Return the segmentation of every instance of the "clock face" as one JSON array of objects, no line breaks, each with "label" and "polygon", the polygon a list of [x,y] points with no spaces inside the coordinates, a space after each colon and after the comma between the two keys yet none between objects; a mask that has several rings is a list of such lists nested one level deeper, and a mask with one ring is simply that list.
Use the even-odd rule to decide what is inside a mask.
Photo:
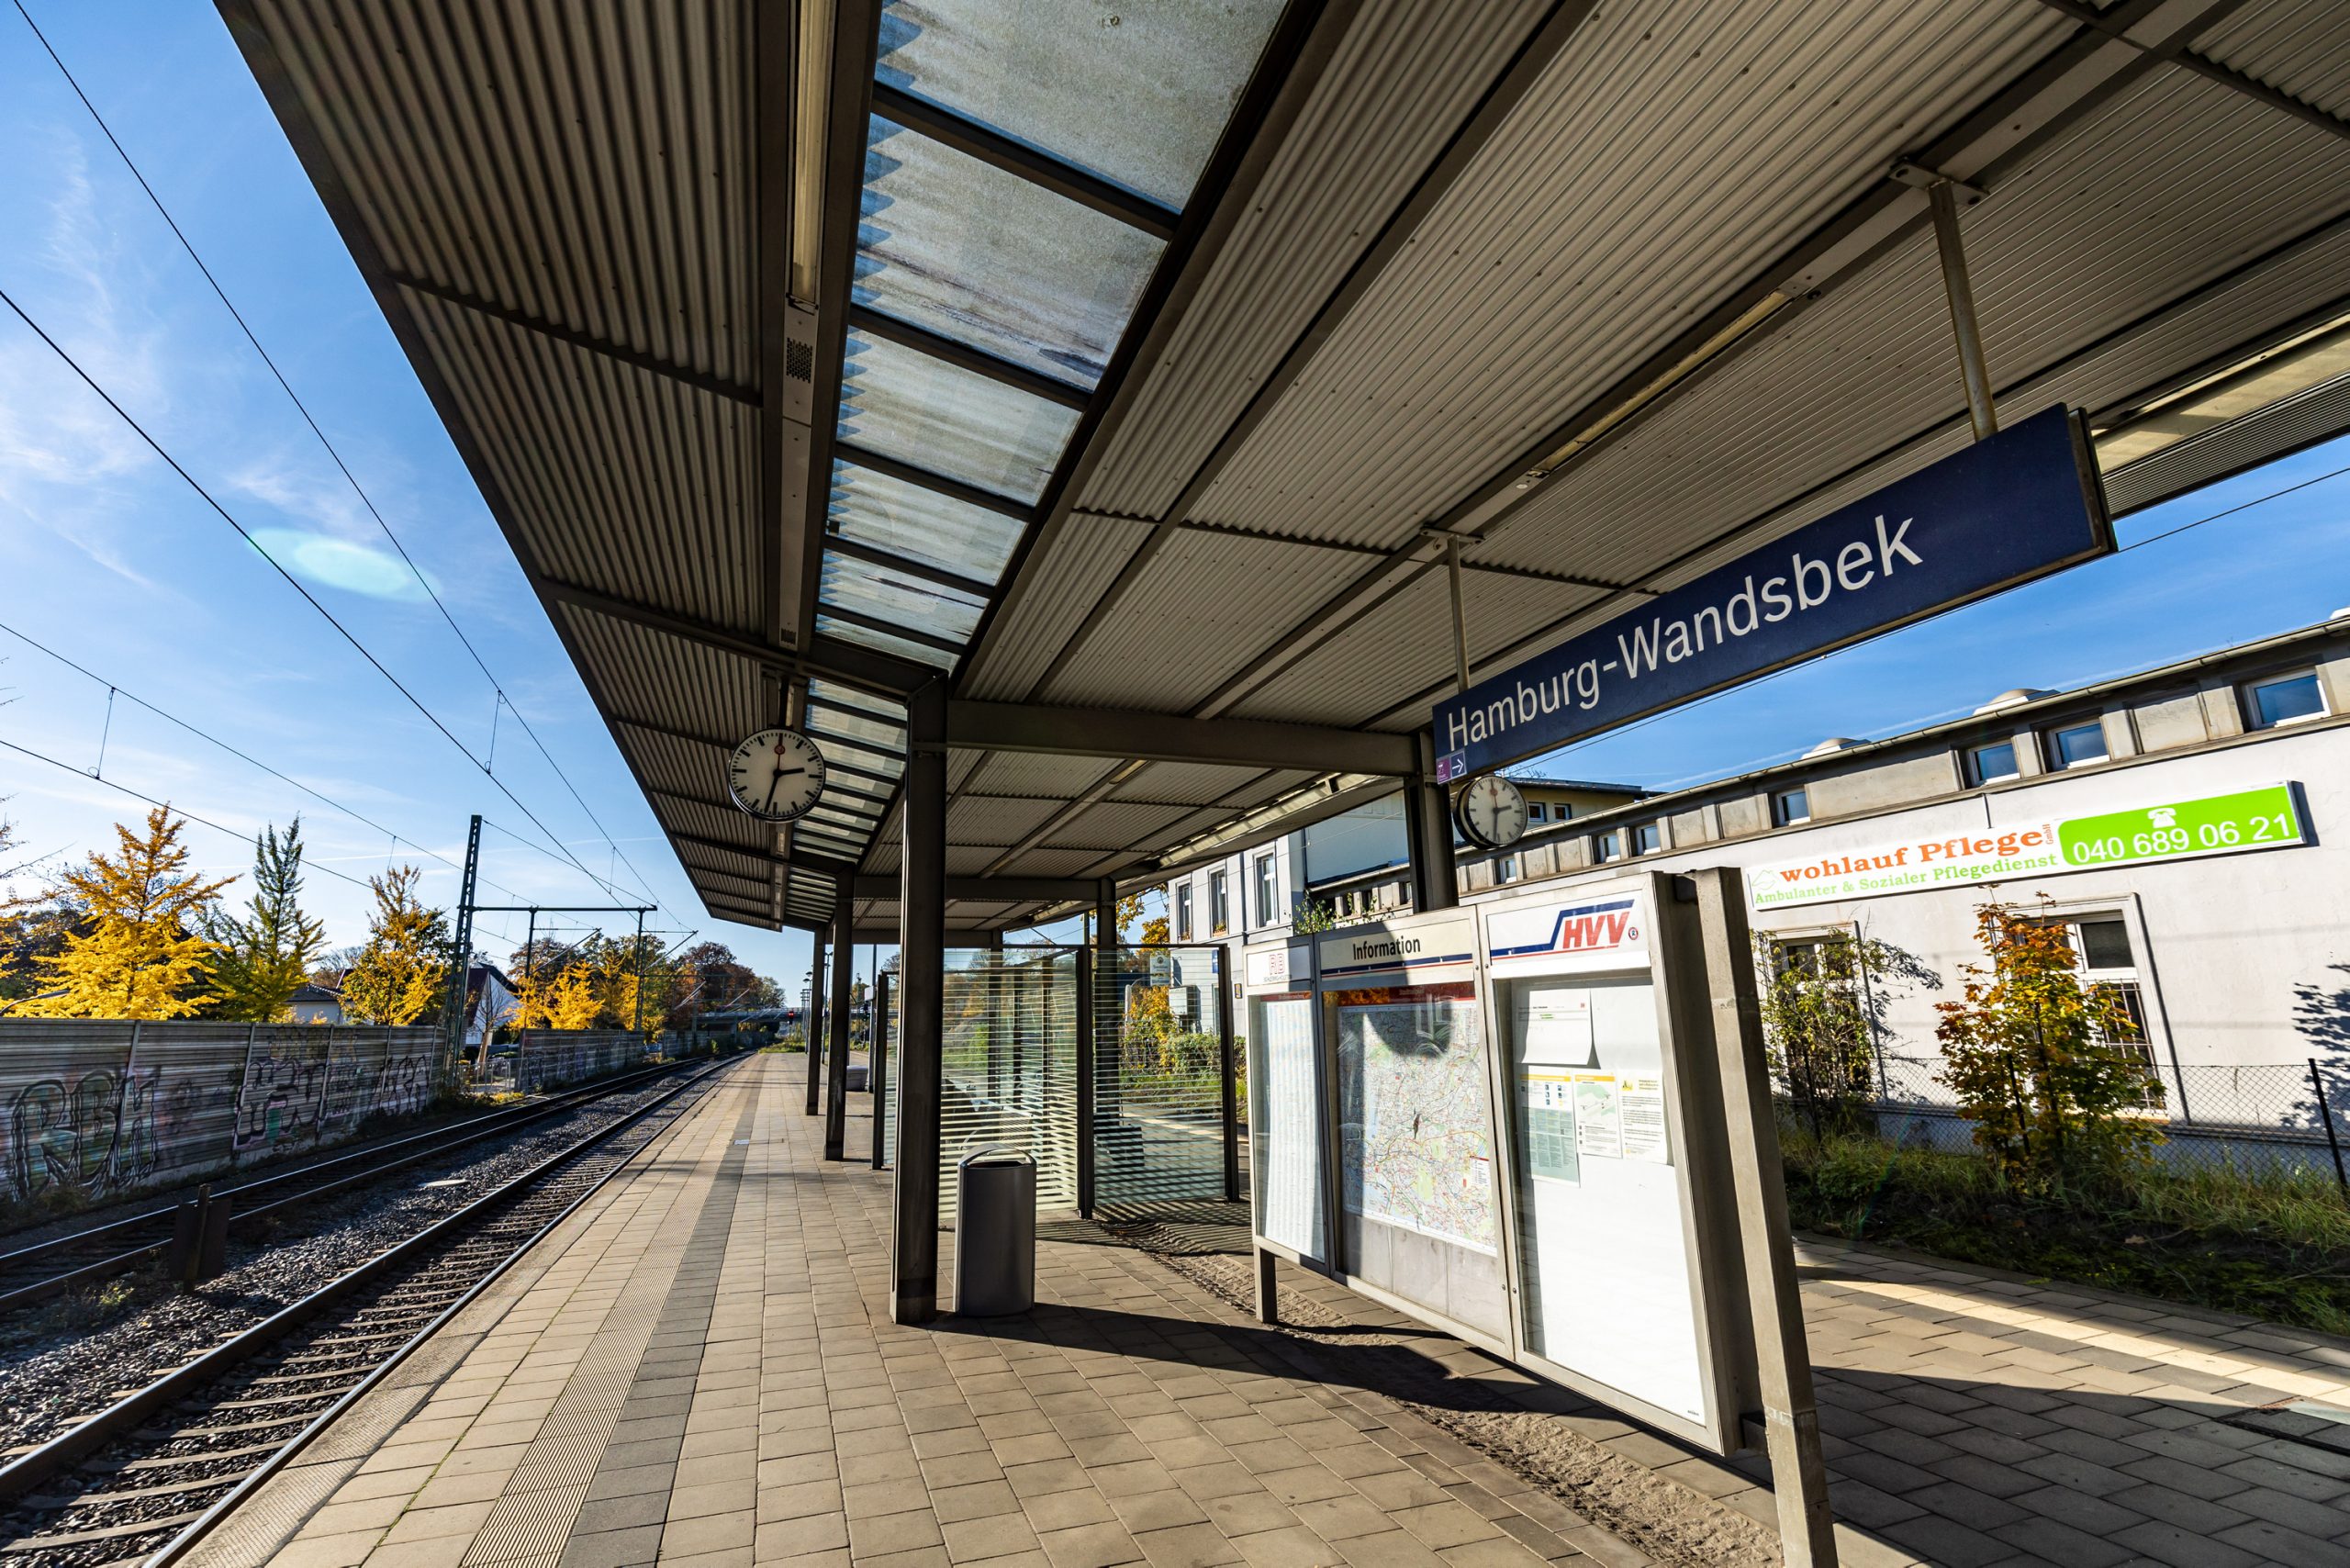
[{"label": "clock face", "polygon": [[1472,779],[1461,790],[1457,810],[1464,834],[1474,843],[1487,849],[1502,849],[1515,843],[1524,833],[1528,823],[1526,801],[1516,785],[1499,774],[1487,773]]},{"label": "clock face", "polygon": [[728,786],[734,801],[746,812],[764,821],[790,822],[807,813],[820,800],[825,778],[825,764],[820,750],[807,735],[787,728],[770,728],[753,735],[735,747],[728,766]]}]

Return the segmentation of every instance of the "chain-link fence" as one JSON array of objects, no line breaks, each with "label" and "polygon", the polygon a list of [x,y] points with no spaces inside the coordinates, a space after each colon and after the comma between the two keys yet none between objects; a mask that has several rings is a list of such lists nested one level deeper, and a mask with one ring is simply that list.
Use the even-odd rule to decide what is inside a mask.
[{"label": "chain-link fence", "polygon": [[[2350,1184],[2350,1060],[2305,1059],[2295,1063],[2156,1065],[2153,1070],[2161,1091],[2128,1113],[2154,1124],[2164,1135],[2154,1149],[2155,1159],[2180,1170],[2221,1170],[2254,1176],[2312,1173]],[[1973,1124],[1942,1078],[1942,1058],[1890,1057],[1881,1059],[1881,1096],[1876,1108],[1881,1133],[1901,1144],[1953,1150],[1973,1148]]]}]

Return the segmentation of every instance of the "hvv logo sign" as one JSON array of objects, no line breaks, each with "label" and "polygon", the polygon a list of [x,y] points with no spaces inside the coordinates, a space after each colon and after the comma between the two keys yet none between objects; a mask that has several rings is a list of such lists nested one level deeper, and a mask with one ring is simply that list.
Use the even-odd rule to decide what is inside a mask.
[{"label": "hvv logo sign", "polygon": [[2112,551],[2113,540],[2084,424],[2070,411],[2053,408],[1792,532],[1436,707],[1433,734],[1445,779],[1518,760]]}]

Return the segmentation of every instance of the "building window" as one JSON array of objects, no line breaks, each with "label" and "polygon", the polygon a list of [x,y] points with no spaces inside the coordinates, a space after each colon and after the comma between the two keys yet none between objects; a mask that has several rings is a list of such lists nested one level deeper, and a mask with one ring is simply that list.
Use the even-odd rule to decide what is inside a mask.
[{"label": "building window", "polygon": [[1225,871],[1211,872],[1209,887],[1209,911],[1211,935],[1224,935],[1230,930],[1228,879]]},{"label": "building window", "polygon": [[[2119,913],[2099,913],[2065,918],[2060,921],[2080,962],[2082,986],[2112,995],[2129,1020],[2130,1038],[2115,1043],[2128,1045],[2142,1059],[2151,1074],[2157,1070],[2148,1027],[2142,984],[2127,924]],[[2158,1098],[2150,1092],[2148,1104],[2159,1104]]]},{"label": "building window", "polygon": [[1787,826],[1807,822],[1811,816],[1807,788],[1797,787],[1778,791],[1773,797],[1773,815],[1775,826]]},{"label": "building window", "polygon": [[1276,917],[1276,857],[1269,853],[1258,857],[1254,863],[1257,924],[1260,926],[1271,925]]},{"label": "building window", "polygon": [[2058,768],[2069,768],[2107,761],[2109,756],[2101,722],[2090,722],[2053,730],[2048,736],[2050,757]]},{"label": "building window", "polygon": [[1968,787],[1976,787],[2020,777],[2015,745],[2012,742],[2000,742],[1971,748],[1965,754],[1965,775]]},{"label": "building window", "polygon": [[1621,830],[1609,830],[1593,836],[1593,850],[1595,861],[1603,863],[1617,860],[1623,857]]},{"label": "building window", "polygon": [[1190,942],[1193,935],[1193,885],[1188,881],[1177,884],[1176,892],[1175,931],[1177,942]]},{"label": "building window", "polygon": [[2299,672],[2245,684],[2244,690],[2247,720],[2253,729],[2265,729],[2327,716],[2325,700],[2314,670]]},{"label": "building window", "polygon": [[1656,853],[1662,848],[1662,836],[1660,823],[1651,823],[1638,825],[1631,830],[1632,855],[1644,856]]},{"label": "building window", "polygon": [[1532,801],[1528,804],[1528,816],[1530,823],[1545,823],[1548,819],[1547,805],[1540,801]]},{"label": "building window", "polygon": [[1498,857],[1494,862],[1494,878],[1496,885],[1505,885],[1518,879],[1518,859],[1515,854]]}]

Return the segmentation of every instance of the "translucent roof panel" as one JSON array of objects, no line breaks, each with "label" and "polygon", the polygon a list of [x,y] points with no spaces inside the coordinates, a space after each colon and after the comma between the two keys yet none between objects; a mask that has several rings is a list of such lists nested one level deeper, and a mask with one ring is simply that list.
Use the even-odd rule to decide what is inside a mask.
[{"label": "translucent roof panel", "polygon": [[822,563],[820,603],[825,607],[859,612],[899,627],[960,643],[968,641],[984,607],[981,600],[903,572],[829,553]]},{"label": "translucent roof panel", "polygon": [[834,463],[830,504],[832,529],[843,538],[883,551],[901,558],[989,583],[998,581],[1020,538],[1021,526],[1010,518],[841,459]]},{"label": "translucent roof panel", "polygon": [[[898,751],[903,751],[905,739],[902,709],[884,699],[846,691],[812,678],[809,686],[809,703],[811,715],[834,733],[873,742]],[[894,716],[883,716],[894,710]]]},{"label": "translucent roof panel", "polygon": [[847,341],[838,431],[841,439],[1025,503],[1037,499],[1074,428],[1078,413],[1001,383],[890,342],[851,330]]},{"label": "translucent roof panel", "polygon": [[914,642],[819,612],[816,625],[820,632],[854,644],[889,653],[941,669],[952,668],[957,655],[946,651]]},{"label": "translucent roof panel", "polygon": [[1162,249],[1161,242],[1127,224],[878,117],[870,121],[853,297],[856,302],[1086,389],[1097,385]]},{"label": "translucent roof panel", "polygon": [[1173,207],[1183,207],[1282,8],[1281,0],[1150,0],[1145,4],[1070,6],[1066,0],[884,0],[877,78]]}]

